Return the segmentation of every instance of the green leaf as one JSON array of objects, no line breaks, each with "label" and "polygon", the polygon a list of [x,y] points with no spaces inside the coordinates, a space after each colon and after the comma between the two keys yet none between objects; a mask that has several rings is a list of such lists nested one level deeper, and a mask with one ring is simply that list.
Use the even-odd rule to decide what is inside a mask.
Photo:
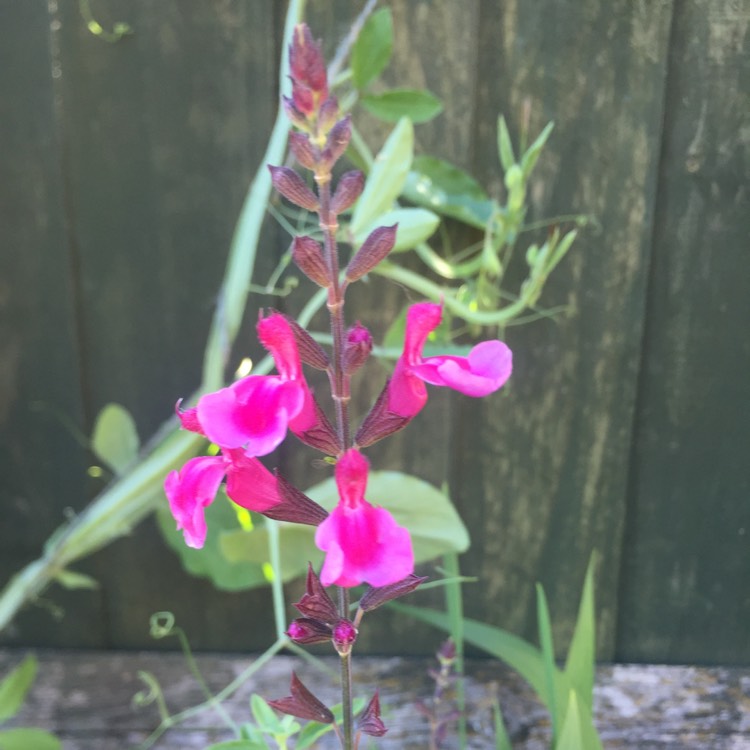
[{"label": "green leaf", "polygon": [[[371,472],[368,482],[366,496],[373,505],[379,505],[390,511],[397,522],[408,529],[412,537],[416,563],[423,562],[450,551],[462,552],[469,548],[468,532],[449,499],[436,488],[420,479],[398,472]],[[323,554],[314,544],[315,528],[296,524],[280,523],[282,579],[286,581],[305,573],[309,561],[315,566],[322,561]],[[269,559],[268,534],[261,526],[251,532],[224,532],[221,543],[226,558],[234,562],[249,561],[257,565]],[[306,494],[329,511],[338,503],[339,497],[334,479],[330,478],[308,490]]]},{"label": "green leaf", "polygon": [[515,157],[505,118],[501,115],[498,119],[498,130],[497,134],[498,140],[498,150],[500,161],[504,171],[507,171],[511,166],[515,164]]},{"label": "green leaf", "polygon": [[355,87],[361,91],[369,85],[383,70],[387,65],[391,57],[393,45],[393,28],[391,12],[389,8],[383,8],[369,17],[359,34],[351,52],[351,61],[352,79]]},{"label": "green leaf", "polygon": [[20,709],[35,678],[38,664],[34,655],[30,654],[0,682],[0,721],[4,721],[14,716]]},{"label": "green leaf", "polygon": [[[166,502],[158,506],[156,515],[159,527],[167,543],[177,554],[183,566],[189,573],[201,577],[209,578],[219,590],[236,591],[268,585],[268,581],[263,571],[262,564],[250,564],[246,561],[236,562],[227,559],[223,553],[220,543],[223,532],[240,528],[233,506],[221,490],[216,500],[205,509],[208,530],[205,546],[201,549],[190,548],[185,544],[182,532],[176,530],[175,521],[170,512]],[[253,536],[247,536],[247,544],[254,544]]]},{"label": "green leaf", "polygon": [[412,163],[414,139],[412,122],[407,118],[402,118],[390,134],[376,158],[362,194],[358,200],[351,220],[350,229],[355,236],[368,226],[372,224],[383,214],[391,209],[394,202],[400,194]]},{"label": "green leaf", "polygon": [[494,204],[476,180],[464,171],[449,162],[430,156],[419,156],[414,159],[413,166],[404,186],[403,195],[407,200],[483,230],[494,211]]},{"label": "green leaf", "polygon": [[367,111],[378,118],[387,122],[396,122],[402,117],[407,117],[414,123],[423,123],[433,119],[444,109],[441,100],[429,91],[412,89],[392,89],[379,94],[369,94],[362,97],[361,102]]},{"label": "green leaf", "polygon": [[551,717],[553,739],[557,736],[560,728],[561,718],[558,713],[555,691],[555,674],[557,670],[555,662],[551,624],[546,597],[542,586],[538,582],[536,586],[537,604],[537,613],[538,629],[544,666],[546,687],[549,698],[548,706]]},{"label": "green leaf", "polygon": [[140,444],[134,420],[128,411],[119,404],[109,403],[98,414],[94,428],[91,444],[91,450],[117,474],[122,474],[129,464],[137,457]]},{"label": "green leaf", "polygon": [[90,576],[74,571],[64,569],[57,572],[54,577],[57,582],[66,588],[71,590],[82,589],[97,589],[100,583]]},{"label": "green leaf", "polygon": [[260,695],[254,693],[251,695],[250,704],[252,713],[258,728],[262,731],[272,735],[284,734],[282,725],[278,717],[274,711]]},{"label": "green leaf", "polygon": [[20,728],[0,731],[0,750],[58,750],[62,747],[61,742],[57,737],[46,731],[34,728]]},{"label": "green leaf", "polygon": [[592,553],[587,569],[576,622],[574,632],[568,652],[565,667],[565,672],[578,695],[579,700],[592,712],[593,708],[593,689],[595,673],[595,639],[596,633],[595,622],[594,581],[594,571],[596,563],[596,554]]},{"label": "green leaf", "polygon": [[503,719],[502,712],[499,702],[496,700],[493,706],[493,714],[495,734],[495,743],[496,750],[512,750],[512,745]]},{"label": "green leaf", "polygon": [[[206,747],[205,750],[269,750],[268,744],[263,741],[243,740],[230,740],[211,745]],[[1,745],[0,750],[2,750]]]},{"label": "green leaf", "polygon": [[585,750],[581,730],[581,720],[578,709],[578,703],[575,690],[571,689],[569,693],[568,701],[565,713],[565,720],[560,733],[559,738],[555,745],[555,750]]},{"label": "green leaf", "polygon": [[528,178],[534,167],[538,159],[542,149],[546,143],[554,127],[554,122],[547,123],[547,125],[527,150],[523,156],[521,162],[521,167],[524,177]]},{"label": "green leaf", "polygon": [[372,231],[377,227],[398,224],[395,246],[391,252],[400,252],[408,250],[425,241],[434,233],[440,222],[439,217],[432,212],[421,208],[400,208],[388,212],[379,217],[376,222],[355,236],[355,245],[361,245]]}]

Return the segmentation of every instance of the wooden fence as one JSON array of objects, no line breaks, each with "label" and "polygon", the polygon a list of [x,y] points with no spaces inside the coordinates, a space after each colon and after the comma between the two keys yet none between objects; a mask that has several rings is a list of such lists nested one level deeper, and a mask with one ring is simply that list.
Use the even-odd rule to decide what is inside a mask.
[{"label": "wooden fence", "polygon": [[[744,328],[750,319],[749,217],[750,65],[747,46],[748,0],[553,0],[525,3],[514,0],[394,0],[395,50],[386,79],[393,85],[426,86],[444,100],[445,114],[417,129],[418,148],[466,167],[498,198],[502,193],[495,134],[497,115],[504,112],[515,137],[527,98],[535,131],[555,119],[555,131],[536,173],[531,197],[533,218],[575,212],[595,214],[601,229],[587,229],[549,283],[541,303],[571,312],[506,331],[515,355],[515,375],[503,395],[480,402],[440,393],[407,431],[370,451],[375,467],[405,469],[437,485],[446,481],[474,540],[461,567],[480,581],[464,588],[468,615],[533,636],[535,580],[545,584],[560,645],[569,637],[587,559],[593,547],[601,552],[598,579],[600,656],[627,661],[750,662],[750,461],[750,344]],[[276,73],[285,3],[267,0],[0,0],[0,583],[40,552],[43,542],[70,512],[80,511],[103,484],[85,473],[91,459],[76,437],[88,434],[99,408],[113,400],[128,407],[145,439],[199,383],[202,351],[236,216],[270,130],[278,96]],[[150,521],[77,567],[102,583],[98,591],[49,591],[47,603],[65,609],[58,621],[47,605],[27,610],[4,636],[4,643],[96,647],[149,647],[148,616],[171,608],[197,648],[260,649],[272,639],[269,593],[225,594],[184,573]],[[374,652],[419,653],[435,648],[438,635],[384,612],[365,635],[363,647]],[[367,288],[354,310],[378,332],[406,300],[404,290],[380,281]],[[330,53],[361,3],[316,1],[307,14]],[[135,33],[112,45],[90,32],[80,12],[88,6],[104,28],[125,20]],[[265,280],[289,241],[269,227],[255,276]],[[284,451],[281,466],[303,486],[310,484],[310,453]],[[236,355],[258,351],[252,329],[256,309],[270,300],[254,296]],[[363,130],[383,137],[365,114]]]}]

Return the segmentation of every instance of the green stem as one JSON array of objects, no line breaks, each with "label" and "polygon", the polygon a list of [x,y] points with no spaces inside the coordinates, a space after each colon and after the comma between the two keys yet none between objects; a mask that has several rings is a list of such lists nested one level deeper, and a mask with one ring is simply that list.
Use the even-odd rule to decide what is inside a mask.
[{"label": "green stem", "polygon": [[284,597],[281,564],[279,528],[277,522],[270,519],[265,519],[268,532],[268,538],[270,561],[273,572],[273,577],[271,583],[274,618],[277,638],[280,639],[285,638],[286,625],[285,602]]},{"label": "green stem", "polygon": [[464,669],[464,627],[462,594],[459,563],[457,554],[454,552],[443,555],[443,566],[449,579],[445,587],[445,593],[446,607],[450,623],[451,637],[456,647],[456,654],[454,670],[458,678],[456,686],[456,702],[459,715],[458,720],[459,747],[465,748],[467,740],[466,731],[466,725]]}]

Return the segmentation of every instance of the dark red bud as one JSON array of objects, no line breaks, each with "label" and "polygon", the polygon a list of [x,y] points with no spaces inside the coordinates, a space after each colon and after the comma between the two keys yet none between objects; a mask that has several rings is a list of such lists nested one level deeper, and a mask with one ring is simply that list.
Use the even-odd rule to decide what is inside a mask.
[{"label": "dark red bud", "polygon": [[331,211],[337,215],[345,211],[352,206],[361,194],[364,188],[365,181],[364,174],[360,171],[354,170],[344,173],[339,180],[334,194],[331,201]]},{"label": "dark red bud", "polygon": [[351,119],[349,115],[338,121],[330,130],[323,153],[323,159],[329,167],[336,163],[345,151],[351,138]]},{"label": "dark red bud", "polygon": [[292,123],[294,125],[304,131],[308,131],[310,126],[305,116],[295,105],[294,100],[282,95],[282,103],[287,117]]},{"label": "dark red bud", "polygon": [[327,134],[335,125],[340,118],[340,112],[337,99],[333,96],[329,96],[321,105],[318,114],[318,125],[320,132]]},{"label": "dark red bud", "polygon": [[357,721],[357,726],[360,731],[370,736],[381,737],[387,732],[387,730],[381,718],[380,713],[379,693],[376,691],[373,697]]},{"label": "dark red bud", "polygon": [[347,332],[343,355],[343,367],[345,374],[350,375],[360,368],[365,362],[371,353],[373,345],[373,340],[369,330],[358,321]]},{"label": "dark red bud", "polygon": [[321,245],[309,236],[297,236],[293,242],[291,252],[294,262],[303,273],[315,283],[324,288],[330,287],[330,277],[329,270],[322,254]]},{"label": "dark red bud", "polygon": [[356,434],[355,441],[358,447],[365,448],[390,435],[404,428],[413,418],[396,414],[388,409],[388,389],[389,383],[387,382]]},{"label": "dark red bud", "polygon": [[375,588],[369,588],[362,597],[359,603],[359,608],[365,612],[373,610],[387,602],[405,595],[413,591],[427,579],[427,577],[422,577],[411,574],[400,581],[386,586]]},{"label": "dark red bud", "polygon": [[291,202],[312,212],[317,212],[319,206],[319,202],[317,197],[300,176],[293,169],[286,167],[278,167],[269,165],[273,184],[276,190]]},{"label": "dark red bud", "polygon": [[397,224],[387,227],[377,227],[366,239],[348,265],[346,271],[346,277],[350,282],[355,281],[368,273],[386,257],[395,244],[397,228]]},{"label": "dark red bud", "polygon": [[327,354],[323,349],[297,321],[292,318],[285,316],[293,331],[300,357],[303,363],[320,370],[327,370],[330,363]]},{"label": "dark red bud", "polygon": [[303,23],[296,25],[289,51],[290,72],[293,79],[305,83],[308,87],[317,92],[327,91],[327,75],[325,63],[321,50],[320,42],[315,43],[308,25]]},{"label": "dark red bud", "polygon": [[329,641],[332,636],[331,628],[326,624],[312,618],[298,618],[290,623],[287,634],[291,640],[303,645],[307,645]]},{"label": "dark red bud", "polygon": [[320,582],[311,565],[308,565],[308,570],[306,582],[306,592],[299,601],[293,605],[304,617],[314,619],[332,626],[338,619],[338,612],[336,606]]},{"label": "dark red bud", "polygon": [[453,640],[449,638],[442,644],[437,653],[437,658],[441,665],[446,666],[450,666],[455,661],[456,655],[456,646]]},{"label": "dark red bud", "polygon": [[335,624],[332,634],[332,638],[334,646],[339,654],[343,656],[350,653],[357,636],[357,630],[353,623],[345,619],[341,619]]},{"label": "dark red bud", "polygon": [[320,158],[319,149],[311,143],[309,137],[303,133],[294,131],[289,134],[289,146],[291,151],[298,163],[306,169],[314,171],[317,163]]},{"label": "dark red bud", "polygon": [[291,695],[281,699],[268,701],[269,705],[279,711],[303,719],[316,721],[326,724],[333,724],[334,718],[330,710],[305,687],[293,671],[290,689]]},{"label": "dark red bud", "polygon": [[281,502],[262,512],[267,517],[275,520],[314,526],[318,525],[328,516],[328,512],[281,476],[276,472],[277,485],[282,498]]},{"label": "dark red bud", "polygon": [[295,108],[306,117],[309,118],[315,113],[316,105],[314,93],[308,86],[301,82],[292,79],[292,100]]}]

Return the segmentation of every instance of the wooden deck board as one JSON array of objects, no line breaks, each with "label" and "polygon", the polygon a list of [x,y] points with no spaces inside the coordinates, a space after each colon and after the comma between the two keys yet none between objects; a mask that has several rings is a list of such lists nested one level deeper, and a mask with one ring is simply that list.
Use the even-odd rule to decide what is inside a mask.
[{"label": "wooden deck board", "polygon": [[[201,702],[201,695],[180,654],[147,652],[38,651],[40,669],[37,680],[22,711],[13,721],[14,726],[38,726],[54,732],[62,739],[64,750],[121,750],[138,746],[159,723],[155,705],[134,708],[132,698],[143,686],[137,675],[141,669],[152,673],[162,685],[169,710],[174,713]],[[750,668],[708,668],[669,666],[613,665],[598,668],[595,715],[605,747],[650,750],[701,748],[708,750],[741,750],[750,748]],[[470,713],[470,748],[494,748],[490,707],[493,695],[498,694],[515,748],[541,750],[547,746],[548,728],[546,714],[524,682],[507,668],[495,661],[469,661],[466,692]],[[428,747],[428,725],[415,709],[415,701],[431,697],[432,683],[426,672],[433,665],[429,659],[371,658],[356,659],[356,693],[368,697],[376,684],[380,686],[384,716],[390,732],[377,746],[384,749]],[[248,699],[253,690],[268,698],[286,696],[292,668],[325,702],[336,702],[335,681],[295,657],[277,656],[224,704],[235,722],[249,718]],[[232,737],[216,713],[208,709],[167,733],[153,746],[158,750],[187,750]],[[248,656],[198,655],[197,662],[212,690],[220,690],[253,662]],[[6,673],[24,656],[21,651],[0,649],[0,674]],[[455,737],[450,735],[444,748],[457,748]],[[319,747],[336,747],[332,742]],[[335,661],[325,662],[335,668]]]}]

